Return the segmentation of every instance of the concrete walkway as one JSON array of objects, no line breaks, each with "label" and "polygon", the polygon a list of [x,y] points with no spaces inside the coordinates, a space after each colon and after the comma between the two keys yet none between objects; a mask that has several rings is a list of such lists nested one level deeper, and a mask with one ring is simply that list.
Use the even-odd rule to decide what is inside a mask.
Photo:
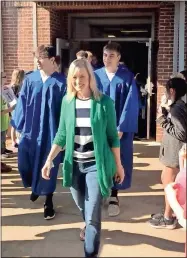
[{"label": "concrete walkway", "polygon": [[[158,160],[159,145],[154,142],[135,142],[133,187],[127,191],[121,192],[120,197],[121,209],[121,213],[118,217],[112,218],[107,217],[107,213],[105,208],[103,208],[103,218],[100,257],[184,257],[184,252],[185,232],[180,228],[173,230],[169,230],[153,229],[146,223],[151,213],[157,212],[161,210],[163,203],[163,190],[160,184],[160,178],[161,166]],[[46,221],[43,218],[43,209],[44,197],[40,198],[34,203],[29,202],[30,189],[24,189],[17,170],[17,158],[8,158],[5,162],[13,167],[13,172],[1,175],[2,179],[2,257],[83,257],[83,243],[79,241],[79,235],[80,229],[83,225],[80,215],[70,195],[69,189],[61,187],[61,178],[58,179],[58,184],[54,200],[56,208],[56,216],[54,220]]]}]

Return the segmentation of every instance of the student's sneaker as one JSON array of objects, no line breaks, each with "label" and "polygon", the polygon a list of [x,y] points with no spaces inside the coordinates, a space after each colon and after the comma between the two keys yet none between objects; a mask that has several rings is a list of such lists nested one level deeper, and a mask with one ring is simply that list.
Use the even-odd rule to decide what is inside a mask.
[{"label": "student's sneaker", "polygon": [[36,194],[32,192],[30,196],[30,200],[33,202],[37,200],[39,196],[39,195]]},{"label": "student's sneaker", "polygon": [[119,205],[119,201],[117,197],[110,197],[109,201],[108,210],[108,216],[112,217],[117,216],[119,215],[120,211]]},{"label": "student's sneaker", "polygon": [[55,216],[55,209],[54,211],[53,207],[47,207],[45,204],[44,207],[44,219],[46,220],[50,220],[54,218]]},{"label": "student's sneaker", "polygon": [[177,224],[177,220],[178,219],[174,218],[167,219],[163,216],[157,219],[151,219],[149,222],[150,226],[155,227],[153,228],[166,229],[172,229],[176,228]]}]

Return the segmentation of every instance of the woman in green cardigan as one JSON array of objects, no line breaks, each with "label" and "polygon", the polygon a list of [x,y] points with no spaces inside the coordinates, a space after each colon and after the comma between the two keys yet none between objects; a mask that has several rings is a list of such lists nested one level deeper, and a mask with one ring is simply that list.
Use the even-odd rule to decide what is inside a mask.
[{"label": "woman in green cardigan", "polygon": [[124,173],[120,158],[119,140],[116,125],[116,121],[115,110],[113,102],[110,98],[100,93],[97,88],[95,79],[92,68],[88,61],[83,59],[77,59],[71,63],[69,70],[67,81],[67,95],[63,98],[61,110],[61,116],[58,131],[55,137],[52,148],[49,154],[45,164],[42,170],[42,177],[47,180],[50,180],[50,170],[52,166],[52,161],[65,146],[65,156],[63,164],[63,185],[70,188],[74,201],[83,214],[83,218],[86,224],[85,231],[85,240],[84,245],[85,257],[95,257],[98,255],[100,242],[101,220],[102,197],[106,197],[110,195],[110,190],[113,184],[113,177],[118,183],[122,183],[124,179]]}]

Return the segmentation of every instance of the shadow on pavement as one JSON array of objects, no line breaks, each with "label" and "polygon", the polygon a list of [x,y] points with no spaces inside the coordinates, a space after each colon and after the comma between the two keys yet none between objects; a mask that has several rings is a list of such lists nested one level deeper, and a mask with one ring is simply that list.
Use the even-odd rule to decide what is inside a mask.
[{"label": "shadow on pavement", "polygon": [[152,145],[154,146],[151,145],[151,147],[148,141],[147,143],[144,142],[140,144],[137,144],[135,141],[134,143],[134,153],[140,153],[138,154],[134,154],[134,156],[137,156],[139,158],[158,158],[159,156],[159,154],[160,146],[154,145],[156,146]]},{"label": "shadow on pavement", "polygon": [[[83,243],[79,241],[79,237],[80,229],[74,228],[69,229],[52,230],[35,236],[38,237],[38,240],[18,241],[6,241],[2,242],[2,250],[4,257],[9,255],[8,249],[11,244],[12,253],[13,253],[18,257],[28,256],[33,257],[33,253],[35,257],[83,257]],[[161,238],[141,234],[131,233],[124,232],[120,230],[116,230],[110,231],[103,229],[101,237],[101,246],[100,250],[102,251],[102,247],[105,245],[115,245],[116,247],[123,246],[131,246],[144,244],[147,245],[152,246],[161,250],[177,252],[184,252],[184,243],[179,243]],[[144,256],[147,256],[146,252]],[[125,252],[124,255],[125,258]]]}]

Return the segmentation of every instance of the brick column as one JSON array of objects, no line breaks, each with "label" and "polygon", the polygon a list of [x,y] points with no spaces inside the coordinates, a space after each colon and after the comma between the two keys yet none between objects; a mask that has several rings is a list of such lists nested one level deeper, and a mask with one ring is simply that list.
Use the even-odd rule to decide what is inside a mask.
[{"label": "brick column", "polygon": [[10,81],[11,75],[14,68],[18,66],[17,50],[18,44],[18,36],[17,29],[18,31],[17,20],[17,9],[12,6],[13,5],[8,6],[2,3],[2,29],[3,49],[3,55],[4,71],[5,71],[7,75],[8,81]]},{"label": "brick column", "polygon": [[[159,45],[157,69],[158,78],[157,85],[157,105],[161,104],[160,103],[161,97],[164,91],[164,86],[168,79],[171,75],[173,70],[173,52],[174,30],[174,3],[163,3],[160,8],[159,21],[159,26],[158,35]],[[161,141],[162,137],[162,129],[161,127],[157,125],[156,132],[156,141]]]},{"label": "brick column", "polygon": [[32,2],[22,2],[20,5],[15,2],[8,1],[6,2],[2,2],[2,26],[3,48],[3,55],[4,69],[7,75],[8,83],[10,82],[12,72],[15,68],[19,68],[27,71],[33,69],[33,60],[32,53],[33,49],[32,28]]},{"label": "brick column", "polygon": [[38,46],[44,44],[51,44],[50,31],[50,14],[49,10],[46,9],[42,7],[37,7],[37,24],[38,42]]}]

